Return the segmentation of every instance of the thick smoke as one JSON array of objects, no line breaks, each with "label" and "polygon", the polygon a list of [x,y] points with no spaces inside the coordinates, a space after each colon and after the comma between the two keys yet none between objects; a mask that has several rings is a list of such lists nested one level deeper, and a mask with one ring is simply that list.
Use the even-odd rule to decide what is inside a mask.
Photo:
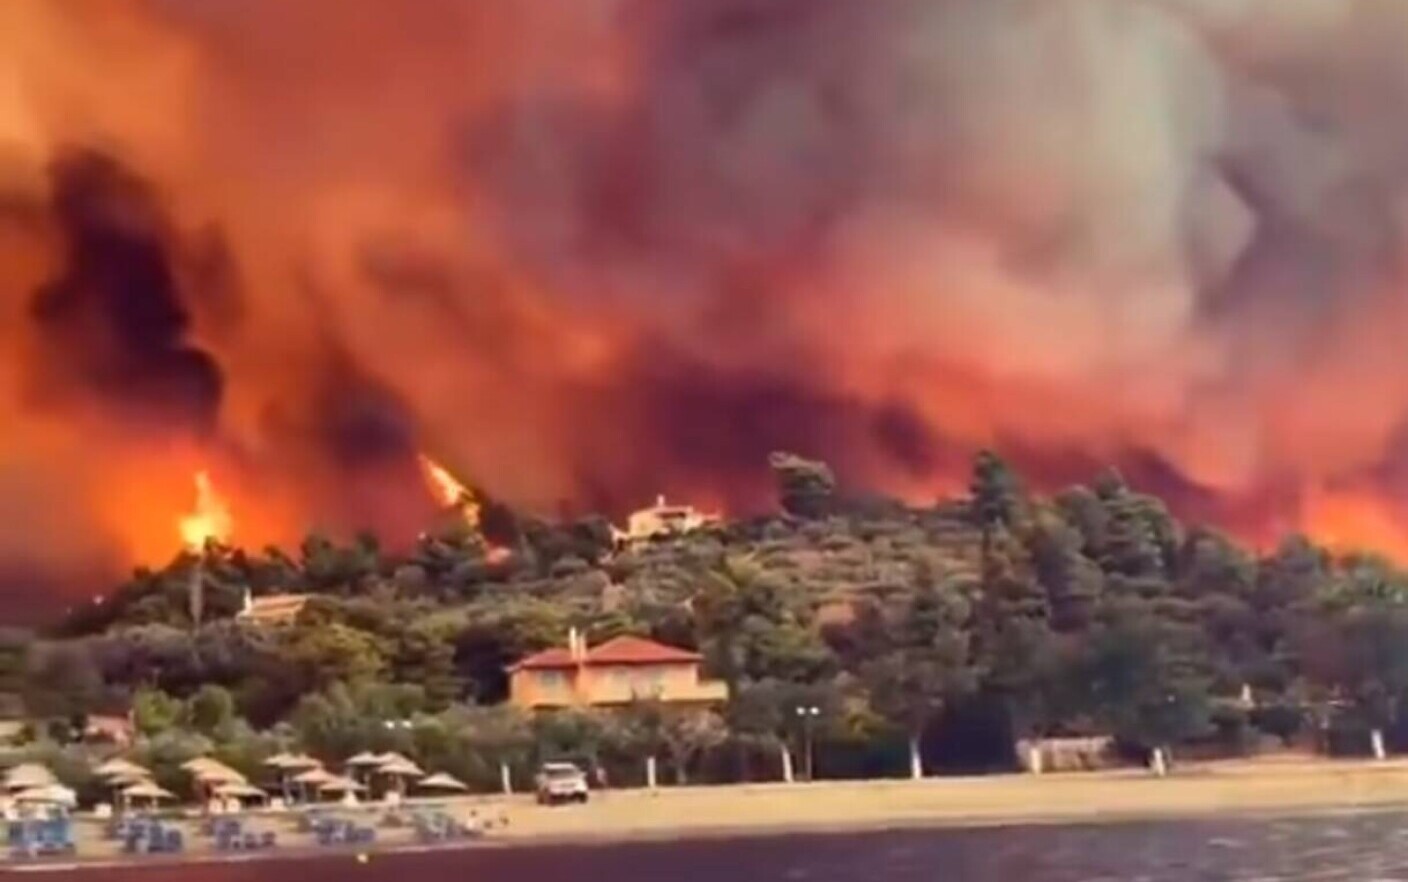
[{"label": "thick smoke", "polygon": [[27,476],[0,486],[0,506],[64,498],[65,519],[23,542],[32,571],[73,554],[128,563],[170,552],[192,467],[210,465],[234,496],[242,541],[289,540],[311,525],[410,532],[429,511],[413,470],[418,448],[517,505],[620,510],[661,490],[735,508],[766,504],[766,452],[781,446],[832,459],[843,479],[924,499],[962,485],[963,462],[980,445],[1004,449],[1048,487],[1112,462],[1189,513],[1264,540],[1287,528],[1408,552],[1408,451],[1403,228],[1408,192],[1408,5],[1364,0],[531,0],[504,5],[466,2],[109,0],[97,11],[57,1],[0,4],[0,414],[15,428],[0,446],[0,464]]},{"label": "thick smoke", "polygon": [[30,304],[45,352],[33,383],[41,398],[81,395],[136,426],[160,429],[176,425],[203,436],[214,430],[223,382],[212,356],[187,342],[191,318],[182,300],[168,245],[166,223],[148,187],[105,156],[88,153],[59,156],[52,166],[50,213],[56,224],[66,263],[60,276],[39,288]]}]

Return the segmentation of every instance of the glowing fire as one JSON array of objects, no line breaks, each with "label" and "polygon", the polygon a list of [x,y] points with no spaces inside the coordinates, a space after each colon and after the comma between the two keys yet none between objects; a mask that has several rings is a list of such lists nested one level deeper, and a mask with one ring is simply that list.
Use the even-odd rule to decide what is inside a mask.
[{"label": "glowing fire", "polygon": [[458,480],[445,468],[423,454],[418,459],[428,487],[442,506],[459,510],[470,529],[479,529],[480,509],[472,491]]},{"label": "glowing fire", "polygon": [[228,541],[233,531],[233,519],[226,500],[219,494],[206,471],[198,471],[194,477],[196,492],[195,510],[179,519],[179,531],[183,542],[192,551],[201,551],[209,541],[224,543]]},{"label": "glowing fire", "polygon": [[1342,552],[1371,549],[1400,562],[1408,562],[1408,531],[1404,525],[1401,514],[1372,492],[1337,491],[1321,491],[1307,494],[1305,523],[1306,531],[1319,542],[1333,550]]}]

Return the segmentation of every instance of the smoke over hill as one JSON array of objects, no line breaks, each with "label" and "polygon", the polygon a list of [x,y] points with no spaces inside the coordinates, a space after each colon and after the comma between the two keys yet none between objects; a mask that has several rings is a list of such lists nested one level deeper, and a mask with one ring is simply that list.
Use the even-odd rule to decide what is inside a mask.
[{"label": "smoke over hill", "polygon": [[783,446],[829,459],[850,481],[922,498],[955,488],[971,450],[990,444],[1053,485],[1110,462],[1184,509],[1258,539],[1300,527],[1327,539],[1408,552],[1404,226],[1408,192],[1408,5],[1364,0],[592,0],[471,3],[457,0],[195,3],[178,0],[43,1],[0,5],[0,509],[6,516],[0,558],[16,586],[75,584],[81,576],[172,554],[193,471],[208,466],[232,499],[241,542],[285,541],[316,525],[411,535],[432,510],[415,459],[425,449],[500,497],[526,506],[622,509],[664,490],[705,503],[747,508],[767,499],[766,452]]}]

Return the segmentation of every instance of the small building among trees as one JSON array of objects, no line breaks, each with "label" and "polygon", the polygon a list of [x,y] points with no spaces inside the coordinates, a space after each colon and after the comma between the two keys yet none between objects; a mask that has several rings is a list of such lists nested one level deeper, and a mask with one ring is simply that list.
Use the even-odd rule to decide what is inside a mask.
[{"label": "small building among trees", "polygon": [[701,654],[633,636],[620,636],[591,649],[575,629],[569,635],[569,646],[548,649],[525,658],[509,669],[511,703],[523,709],[626,706],[643,700],[662,704],[708,706],[728,701],[728,688],[725,683],[700,679]]}]

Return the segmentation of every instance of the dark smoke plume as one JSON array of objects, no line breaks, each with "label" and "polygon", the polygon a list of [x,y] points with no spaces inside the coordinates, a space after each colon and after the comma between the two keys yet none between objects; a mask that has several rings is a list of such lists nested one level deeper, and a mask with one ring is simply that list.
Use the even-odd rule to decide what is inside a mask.
[{"label": "dark smoke plume", "polygon": [[221,371],[211,355],[188,341],[191,319],[173,265],[172,232],[150,185],[102,154],[78,150],[58,157],[51,166],[52,216],[58,229],[65,263],[60,275],[37,291],[30,306],[48,354],[34,388],[61,401],[78,394],[134,424],[153,423],[209,435],[217,422],[222,388]]}]

